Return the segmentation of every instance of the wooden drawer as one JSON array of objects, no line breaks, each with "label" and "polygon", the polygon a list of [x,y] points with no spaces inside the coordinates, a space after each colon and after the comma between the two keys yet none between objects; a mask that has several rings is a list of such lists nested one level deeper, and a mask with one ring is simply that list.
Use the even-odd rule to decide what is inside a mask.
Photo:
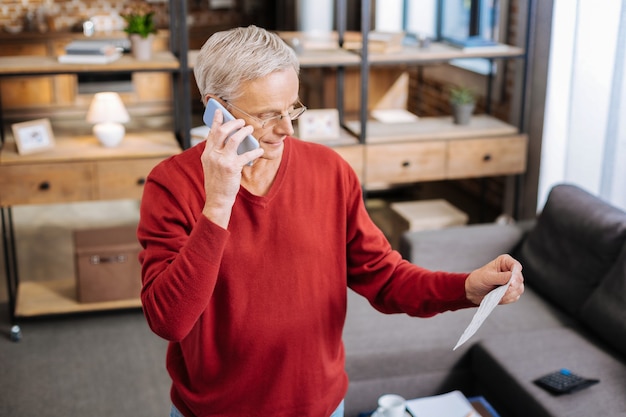
[{"label": "wooden drawer", "polygon": [[365,176],[365,185],[377,187],[387,184],[407,183],[440,179],[445,178],[445,168],[446,146],[445,141],[427,142],[385,144],[367,145],[366,150],[366,156],[367,166]]},{"label": "wooden drawer", "polygon": [[363,145],[351,145],[349,146],[338,146],[332,148],[343,157],[343,159],[347,161],[354,170],[358,176],[361,183],[363,180],[362,176],[364,164],[364,154]]},{"label": "wooden drawer", "polygon": [[514,135],[509,136],[478,139],[456,140],[450,141],[448,145],[448,158],[447,179],[461,178],[506,175],[522,173],[526,170],[527,135]]},{"label": "wooden drawer", "polygon": [[139,199],[142,197],[143,187],[147,176],[154,166],[164,159],[162,158],[147,158],[143,159],[115,160],[97,162],[97,190],[98,198],[103,200],[114,199]]},{"label": "wooden drawer", "polygon": [[0,204],[4,206],[9,205],[55,203],[92,200],[95,196],[93,190],[94,164],[86,162],[74,162],[76,163],[53,164],[41,163],[43,164],[13,165],[0,166]]}]

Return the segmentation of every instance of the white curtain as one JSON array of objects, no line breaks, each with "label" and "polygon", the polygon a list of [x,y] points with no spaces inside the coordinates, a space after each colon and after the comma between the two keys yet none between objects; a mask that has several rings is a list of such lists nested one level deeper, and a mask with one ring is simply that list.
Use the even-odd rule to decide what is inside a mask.
[{"label": "white curtain", "polygon": [[626,0],[555,0],[554,8],[546,105],[539,185],[538,209],[544,206],[548,191],[553,185],[560,182],[574,183],[619,207],[626,209],[626,77]]}]

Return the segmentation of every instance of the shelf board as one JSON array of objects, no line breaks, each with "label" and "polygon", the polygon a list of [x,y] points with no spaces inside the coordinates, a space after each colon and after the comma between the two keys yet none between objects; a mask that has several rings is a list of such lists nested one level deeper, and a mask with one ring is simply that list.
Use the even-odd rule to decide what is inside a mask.
[{"label": "shelf board", "polygon": [[358,66],[361,61],[360,57],[354,53],[351,52],[344,49],[333,49],[331,50],[306,50],[298,54],[299,62],[301,67],[322,67],[345,66]]},{"label": "shelf board", "polygon": [[19,286],[15,313],[16,317],[31,317],[43,315],[49,315],[99,311],[141,307],[141,303],[139,298],[133,299],[110,301],[93,303],[80,303],[76,298],[76,284],[74,278],[43,281],[22,281]]},{"label": "shelf board", "polygon": [[[454,124],[451,117],[427,117],[421,118],[414,122],[400,123],[385,123],[377,121],[367,121],[366,143],[370,144],[399,142],[459,139],[516,134],[519,130],[514,126],[488,115],[473,115],[469,125],[458,125]],[[360,134],[361,126],[359,121],[348,121],[345,126],[356,135]]]},{"label": "shelf board", "polygon": [[[498,44],[492,47],[486,47],[471,49],[461,49],[442,42],[433,42],[426,48],[414,46],[399,45],[385,52],[380,52],[370,49],[368,56],[368,65],[385,64],[395,65],[410,64],[423,64],[449,61],[454,59],[471,58],[508,58],[523,57],[524,49],[506,44]],[[341,66],[358,65],[361,61],[361,50],[344,47],[351,44],[350,39],[360,41],[361,36],[360,32],[345,32],[346,43],[342,49],[338,44],[338,36],[336,32],[323,33],[318,35],[313,35],[302,32],[279,32],[280,37],[287,43],[293,45],[295,39],[299,39],[302,50],[299,54],[301,66]]]},{"label": "shelf board", "polygon": [[[409,64],[423,64],[449,61],[454,59],[473,58],[510,58],[521,57],[525,54],[523,48],[501,44],[491,50],[484,48],[473,50],[462,50],[446,44],[437,42],[432,44],[427,48],[421,48],[409,46],[403,46],[400,51],[383,53],[377,52],[369,52],[368,57],[369,64],[375,65],[380,64],[398,65]],[[301,67],[323,67],[346,66],[358,66],[361,62],[359,51],[353,51],[337,47],[336,48],[320,49],[304,49],[298,56]],[[199,51],[194,50],[188,52],[188,60],[190,69],[194,67]]]},{"label": "shelf board", "polygon": [[91,72],[120,72],[143,71],[173,71],[179,69],[179,63],[175,56],[169,51],[159,51],[154,53],[150,60],[142,61],[136,60],[132,56],[125,54],[119,60],[106,64],[67,64],[59,63],[56,57],[50,56],[16,56],[0,57],[0,76],[44,75]]},{"label": "shelf board", "polygon": [[518,47],[501,44],[491,50],[484,48],[473,50],[462,50],[446,44],[436,42],[431,44],[428,48],[423,48],[404,46],[399,52],[379,53],[368,53],[368,60],[370,64],[413,64],[443,62],[449,61],[454,59],[473,58],[507,58],[522,57],[524,54],[524,50]]},{"label": "shelf board", "polygon": [[[336,48],[338,49],[318,50],[308,50],[304,51],[298,55],[299,63],[302,68],[313,67],[358,66],[361,61],[360,56],[354,53],[344,49]],[[188,65],[191,70],[194,67],[200,50],[190,50],[188,53]]]},{"label": "shelf board", "polygon": [[18,154],[12,135],[8,135],[7,141],[0,154],[0,164],[20,164],[38,162],[45,163],[49,162],[68,161],[74,162],[79,161],[105,160],[109,159],[118,160],[128,158],[139,158],[166,157],[179,153],[181,149],[173,133],[169,131],[148,131],[140,133],[127,133],[119,146],[110,148],[102,147],[93,135],[76,136],[55,135],[55,147],[45,152],[23,155]]}]

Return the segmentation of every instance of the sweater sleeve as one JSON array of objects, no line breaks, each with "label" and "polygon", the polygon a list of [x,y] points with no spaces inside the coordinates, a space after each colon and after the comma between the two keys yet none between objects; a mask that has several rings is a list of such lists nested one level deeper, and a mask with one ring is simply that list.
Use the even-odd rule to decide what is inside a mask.
[{"label": "sweater sleeve", "polygon": [[465,283],[468,273],[452,273],[428,270],[404,260],[398,252],[392,249],[382,231],[374,224],[366,210],[359,185],[348,200],[347,254],[348,262],[348,282],[351,289],[367,298],[374,308],[384,313],[405,313],[412,316],[427,317],[446,311],[476,306],[466,298]]},{"label": "sweater sleeve", "polygon": [[[201,215],[201,204],[203,196],[201,185],[189,178],[182,178],[184,174],[177,169],[177,164],[167,161],[152,171],[146,182],[141,205],[138,229],[138,239],[143,248],[139,256],[142,267],[142,285],[141,297],[144,313],[151,328],[156,334],[170,341],[180,341],[188,334],[209,303],[216,283],[224,248],[230,234]],[[184,181],[193,187],[176,187]]]}]

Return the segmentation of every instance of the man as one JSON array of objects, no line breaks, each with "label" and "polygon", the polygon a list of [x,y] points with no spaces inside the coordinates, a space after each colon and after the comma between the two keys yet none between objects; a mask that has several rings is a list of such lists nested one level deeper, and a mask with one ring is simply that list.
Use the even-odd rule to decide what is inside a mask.
[{"label": "man", "polygon": [[[155,333],[170,341],[166,365],[172,380],[172,416],[231,416],[314,417],[343,415],[343,399],[348,387],[341,336],[346,312],[347,287],[366,297],[376,309],[386,313],[405,313],[415,316],[430,316],[443,311],[474,306],[494,287],[513,280],[502,302],[515,302],[524,289],[519,263],[506,254],[468,275],[428,271],[401,259],[367,215],[356,173],[330,148],[294,139],[292,122],[305,110],[299,100],[298,60],[293,51],[274,34],[253,26],[214,34],[201,49],[194,71],[205,105],[210,97],[220,101],[237,119],[223,124],[223,115],[217,110],[206,141],[163,162],[151,172],[144,190],[138,236],[144,248],[140,255],[143,278],[142,301],[147,321]],[[238,146],[249,133],[258,139],[260,148],[238,155]]]}]

